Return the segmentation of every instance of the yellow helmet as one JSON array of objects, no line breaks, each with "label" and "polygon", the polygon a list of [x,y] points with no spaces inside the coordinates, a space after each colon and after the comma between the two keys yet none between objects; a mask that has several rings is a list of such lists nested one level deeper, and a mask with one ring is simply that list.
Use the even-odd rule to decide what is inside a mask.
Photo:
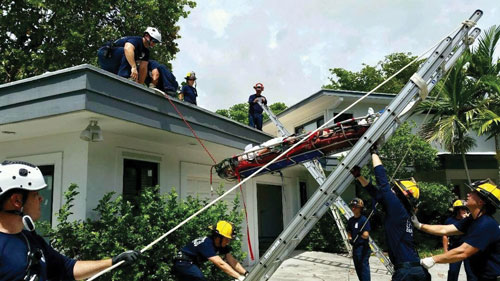
[{"label": "yellow helmet", "polygon": [[399,192],[405,198],[412,208],[416,208],[418,206],[420,193],[419,187],[417,183],[414,178],[409,178],[411,179],[401,180],[397,180],[399,179],[394,180],[394,184],[396,188],[394,188],[395,192]]},{"label": "yellow helmet", "polygon": [[215,234],[217,234],[227,238],[232,239],[234,238],[234,229],[233,225],[230,222],[222,220],[220,221],[218,221],[214,228],[213,225],[211,228]]},{"label": "yellow helmet", "polygon": [[479,195],[489,203],[493,205],[494,207],[499,208],[500,208],[500,190],[496,184],[492,181],[489,179],[485,179],[487,180],[478,181],[474,182],[469,188],[474,191],[478,192]]},{"label": "yellow helmet", "polygon": [[186,75],[185,79],[188,80],[195,80],[197,79],[196,76],[195,72],[193,71],[189,72]]},{"label": "yellow helmet", "polygon": [[358,198],[354,198],[350,201],[349,206],[351,207],[356,206],[354,207],[364,208],[364,203],[362,199]]},{"label": "yellow helmet", "polygon": [[453,207],[454,208],[466,208],[465,200],[456,200],[455,202],[454,200]]}]

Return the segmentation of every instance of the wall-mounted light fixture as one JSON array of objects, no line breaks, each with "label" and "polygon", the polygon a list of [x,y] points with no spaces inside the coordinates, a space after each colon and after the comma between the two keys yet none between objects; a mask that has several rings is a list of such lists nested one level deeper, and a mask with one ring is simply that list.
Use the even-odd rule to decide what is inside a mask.
[{"label": "wall-mounted light fixture", "polygon": [[99,142],[103,141],[103,138],[101,129],[98,125],[98,121],[96,120],[90,120],[89,125],[82,131],[80,135],[80,139],[91,142]]}]

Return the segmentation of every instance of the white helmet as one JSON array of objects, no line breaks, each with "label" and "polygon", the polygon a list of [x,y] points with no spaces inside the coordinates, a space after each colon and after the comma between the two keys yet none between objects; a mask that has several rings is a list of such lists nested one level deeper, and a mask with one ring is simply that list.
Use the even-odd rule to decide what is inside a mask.
[{"label": "white helmet", "polygon": [[147,27],[147,30],[146,28],[145,33],[148,33],[151,37],[152,38],[160,43],[162,42],[162,38],[160,33],[157,28],[151,27]]},{"label": "white helmet", "polygon": [[10,190],[16,189],[20,189],[30,191],[35,191],[40,190],[46,187],[47,185],[39,168],[29,163],[20,161],[13,161],[5,160],[0,166],[0,197]]}]

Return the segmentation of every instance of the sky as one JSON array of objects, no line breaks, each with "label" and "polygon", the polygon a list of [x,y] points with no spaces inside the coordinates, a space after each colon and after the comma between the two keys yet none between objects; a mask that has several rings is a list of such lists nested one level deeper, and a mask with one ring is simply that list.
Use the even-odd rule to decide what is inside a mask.
[{"label": "sky", "polygon": [[420,55],[460,25],[462,21],[469,18],[476,9],[481,9],[484,13],[477,26],[483,30],[495,24],[500,24],[500,2],[496,0],[426,0],[310,0],[306,1],[286,0],[198,0],[197,5],[186,19],[179,21],[181,39],[176,40],[180,50],[172,64],[174,73],[180,83],[188,71],[195,71],[197,76],[198,106],[214,111],[247,101],[249,95],[254,93],[253,87],[258,81],[265,85],[264,93],[269,103],[282,102],[290,106],[315,93],[328,83],[330,75],[329,69],[338,67],[353,71],[361,70],[363,64],[375,65],[387,55],[396,52],[410,52],[415,55]]}]

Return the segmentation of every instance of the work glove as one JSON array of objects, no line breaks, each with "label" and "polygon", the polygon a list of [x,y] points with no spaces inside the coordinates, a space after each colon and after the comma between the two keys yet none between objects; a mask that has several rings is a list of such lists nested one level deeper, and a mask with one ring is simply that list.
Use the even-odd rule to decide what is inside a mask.
[{"label": "work glove", "polygon": [[434,261],[433,257],[428,257],[420,260],[420,264],[425,268],[428,269],[435,265],[435,261]]},{"label": "work glove", "polygon": [[374,143],[370,148],[369,150],[370,154],[377,154],[378,156],[378,150],[377,143]]},{"label": "work glove", "polygon": [[419,222],[417,217],[418,216],[414,215],[411,217],[411,221],[414,227],[420,230],[422,226],[422,223]]},{"label": "work glove", "polygon": [[357,178],[361,176],[361,169],[360,167],[356,165],[357,166],[355,166],[350,170],[351,174],[355,177],[353,178]]},{"label": "work glove", "polygon": [[129,250],[124,252],[123,252],[116,256],[112,258],[112,265],[113,265],[121,261],[125,261],[124,265],[128,265],[136,261],[138,258],[140,254],[140,252],[133,250]]}]

